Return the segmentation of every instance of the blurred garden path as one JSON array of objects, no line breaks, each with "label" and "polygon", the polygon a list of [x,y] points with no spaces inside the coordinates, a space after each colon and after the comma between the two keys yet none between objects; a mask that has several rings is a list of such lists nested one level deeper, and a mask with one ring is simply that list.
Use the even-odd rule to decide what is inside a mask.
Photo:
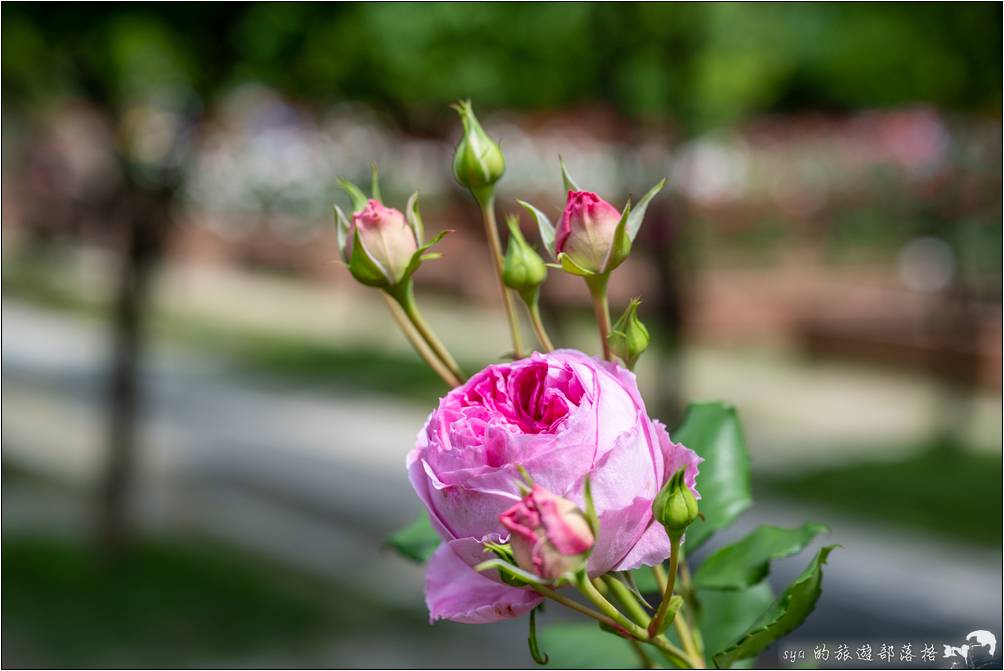
[{"label": "blurred garden path", "polygon": [[[380,549],[385,534],[411,520],[419,509],[403,471],[404,458],[427,409],[393,398],[305,389],[232,370],[222,363],[176,346],[158,344],[154,349],[145,377],[149,397],[136,502],[142,526],[210,533],[315,573],[347,581],[391,604],[412,608],[421,602],[421,570]],[[799,634],[799,640],[845,636],[881,637],[885,631],[930,636],[935,643],[946,631],[964,634],[973,628],[1000,628],[1001,584],[999,554],[882,527],[871,527],[802,509],[792,510],[767,502],[744,520],[735,533],[759,523],[798,523],[808,516],[829,523],[844,549],[834,554],[827,572],[825,605]],[[102,438],[102,379],[107,352],[103,331],[96,322],[7,300],[3,306],[3,457],[65,482],[87,485],[100,465]],[[525,663],[523,647],[510,645],[526,636],[522,624],[468,630],[449,664],[474,664],[486,649],[500,665]],[[77,501],[60,506],[33,504],[31,492],[5,492],[4,527],[46,524],[86,527],[88,510]],[[407,652],[384,649],[378,662],[391,666],[422,660],[443,664],[436,650],[418,647]],[[358,658],[339,648],[339,664],[373,663],[371,652],[361,641]],[[804,557],[779,562],[775,574],[779,581],[798,574]]]},{"label": "blurred garden path", "polygon": [[[849,361],[812,359],[776,341],[732,348],[687,344],[675,369],[653,347],[638,363],[638,381],[646,398],[660,398],[659,388],[678,382],[678,396],[688,401],[726,399],[739,409],[754,456],[754,468],[765,471],[813,468],[863,459],[900,459],[910,449],[921,449],[931,436],[945,429],[946,416],[964,447],[1000,454],[1001,404],[1000,391],[982,387],[971,390],[952,389],[924,374]],[[259,336],[282,339],[288,346],[337,348],[389,352],[417,360],[406,341],[392,325],[383,302],[371,291],[346,280],[336,286],[227,267],[198,264],[173,264],[165,269],[157,285],[155,312],[167,323],[181,324],[187,334],[205,332],[197,344],[212,346],[216,360],[227,355],[226,337]],[[502,313],[492,304],[487,306],[421,289],[419,300],[426,317],[461,363],[495,361],[510,349]],[[48,281],[73,299],[94,302],[110,293],[108,259],[82,254],[44,268]],[[591,351],[596,349],[595,327],[587,309],[580,315],[564,314],[561,331],[551,335],[560,345]]]}]

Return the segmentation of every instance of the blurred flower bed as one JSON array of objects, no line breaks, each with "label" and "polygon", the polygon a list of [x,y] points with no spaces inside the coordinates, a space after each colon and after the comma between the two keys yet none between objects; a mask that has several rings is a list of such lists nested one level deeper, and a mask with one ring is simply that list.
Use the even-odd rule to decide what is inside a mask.
[{"label": "blurred flower bed", "polygon": [[[762,117],[736,127],[685,139],[664,128],[646,127],[637,132],[620,117],[593,106],[560,112],[500,113],[485,119],[490,132],[504,141],[512,175],[501,183],[501,203],[515,209],[514,196],[529,197],[556,213],[557,155],[561,150],[582,180],[610,198],[622,198],[660,174],[670,175],[669,196],[652,206],[653,225],[642,235],[640,254],[611,289],[617,300],[627,300],[627,286],[653,285],[656,309],[683,300],[686,332],[701,340],[739,342],[782,339],[820,354],[853,355],[924,369],[936,351],[951,353],[939,372],[1000,388],[1000,293],[1000,126],[988,119],[944,115],[927,106],[829,116],[816,113]],[[362,105],[339,105],[317,113],[261,86],[246,86],[229,93],[210,122],[189,143],[180,197],[181,225],[171,244],[175,261],[234,264],[342,283],[348,276],[339,266],[330,209],[338,175],[364,181],[369,157],[395,168],[384,175],[390,202],[403,201],[411,190],[419,190],[426,219],[432,227],[456,229],[441,246],[451,259],[479,253],[477,216],[465,203],[446,168],[434,160],[456,140],[450,135],[414,136]],[[53,109],[30,133],[19,134],[5,157],[5,237],[9,255],[54,241],[114,244],[105,219],[120,174],[107,121],[83,103],[69,103]],[[129,117],[143,161],[170,162],[176,119],[160,107],[135,109]],[[490,275],[476,264],[462,278],[446,264],[429,264],[417,279],[443,291],[486,302],[494,296]],[[548,285],[544,299],[554,305],[585,307],[586,298],[574,283],[562,278]],[[948,331],[964,331],[965,339],[932,332],[931,320],[948,313]]]}]

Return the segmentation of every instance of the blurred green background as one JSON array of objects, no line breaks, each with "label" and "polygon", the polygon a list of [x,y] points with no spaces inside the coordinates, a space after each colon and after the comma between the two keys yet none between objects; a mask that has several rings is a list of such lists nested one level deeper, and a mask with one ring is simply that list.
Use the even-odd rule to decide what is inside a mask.
[{"label": "blurred green background", "polygon": [[[666,175],[670,186],[652,206],[634,252],[610,286],[615,313],[635,294],[657,343],[638,366],[650,413],[676,426],[688,401],[720,398],[736,404],[745,422],[762,506],[747,523],[823,520],[846,549],[834,555],[823,600],[799,641],[888,639],[954,643],[972,628],[1001,629],[1001,8],[999,4],[230,3],[111,5],[8,3],[2,7],[3,172],[3,535],[4,666],[526,666],[524,623],[483,627],[425,623],[420,570],[383,549],[383,538],[420,509],[403,474],[404,455],[442,388],[393,329],[382,302],[339,267],[330,215],[338,175],[363,182],[377,161],[387,202],[399,208],[418,189],[427,228],[457,230],[442,245],[446,260],[425,265],[416,278],[423,310],[468,372],[502,357],[508,346],[476,209],[449,174],[459,125],[449,103],[467,97],[508,158],[498,207],[511,212],[521,197],[557,216],[563,201],[556,156],[561,152],[578,181],[618,205]],[[560,344],[595,350],[588,297],[578,281],[552,273],[543,295],[545,318]],[[777,580],[801,568],[781,563]]]}]

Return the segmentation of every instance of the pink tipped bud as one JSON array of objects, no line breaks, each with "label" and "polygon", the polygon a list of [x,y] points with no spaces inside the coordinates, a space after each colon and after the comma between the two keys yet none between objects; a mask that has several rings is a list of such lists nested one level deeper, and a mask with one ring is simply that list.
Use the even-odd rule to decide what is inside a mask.
[{"label": "pink tipped bud", "polygon": [[[401,212],[393,208],[387,208],[377,200],[369,199],[366,207],[352,216],[352,223],[366,256],[379,270],[386,280],[388,286],[393,286],[401,280],[418,246],[414,231]],[[352,245],[351,236],[347,244]],[[351,247],[348,256],[351,258]]]},{"label": "pink tipped bud", "polygon": [[535,484],[531,491],[518,503],[499,516],[501,522],[511,533],[510,543],[514,558],[519,566],[546,579],[554,579],[581,566],[594,543],[594,535],[584,514],[574,503]]},{"label": "pink tipped bud", "polygon": [[595,273],[606,272],[614,241],[616,230],[622,215],[617,209],[593,192],[570,190],[555,241],[555,253],[566,253],[576,265],[585,270]]}]

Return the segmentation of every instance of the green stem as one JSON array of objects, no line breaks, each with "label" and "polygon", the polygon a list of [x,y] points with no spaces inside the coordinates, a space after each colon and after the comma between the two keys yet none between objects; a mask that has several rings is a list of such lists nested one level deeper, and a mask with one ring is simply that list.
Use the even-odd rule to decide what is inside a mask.
[{"label": "green stem", "polygon": [[643,626],[647,627],[651,618],[632,592],[621,582],[610,575],[606,575],[603,579],[605,583],[633,620]]},{"label": "green stem", "polygon": [[647,631],[627,618],[605,599],[593,585],[584,573],[577,577],[575,585],[599,610],[595,610],[566,597],[551,589],[540,585],[531,586],[540,594],[591,618],[613,630],[621,632],[630,639],[651,644],[664,653],[671,662],[682,668],[697,668],[701,667],[686,652],[673,644],[664,635],[650,638]]},{"label": "green stem", "polygon": [[543,586],[533,585],[532,587],[540,594],[550,599],[612,628],[619,628],[617,624],[612,619],[601,613],[560,594],[556,591]]},{"label": "green stem", "polygon": [[613,361],[608,340],[611,329],[611,322],[607,297],[607,286],[610,274],[603,274],[585,278],[592,297],[594,310],[601,339],[603,356],[606,361]]},{"label": "green stem", "polygon": [[539,342],[546,352],[551,352],[555,349],[545,329],[541,319],[539,307],[539,300],[537,296],[540,293],[538,288],[530,301],[524,300],[530,316],[532,326]]},{"label": "green stem", "polygon": [[381,293],[396,323],[419,355],[445,383],[451,387],[459,386],[461,382],[437,356],[429,347],[411,323],[401,307],[388,293],[382,291]]},{"label": "green stem", "polygon": [[400,305],[415,328],[431,349],[458,380],[462,381],[464,377],[458,365],[446,348],[422,317],[415,302],[412,282],[409,280],[387,290],[387,291]]},{"label": "green stem", "polygon": [[577,579],[576,586],[597,609],[616,623],[620,629],[640,640],[648,640],[648,634],[643,628],[629,619],[624,615],[599,592],[586,575],[582,573]]},{"label": "green stem", "polygon": [[665,571],[661,562],[651,567],[653,575],[660,593],[664,593],[666,589],[667,579]]},{"label": "green stem", "polygon": [[649,634],[653,636],[657,635],[663,631],[664,620],[668,611],[673,594],[678,567],[680,550],[680,537],[670,535],[671,550],[669,571],[665,589],[660,603],[653,618],[648,627]]},{"label": "green stem", "polygon": [[691,631],[691,630],[682,614],[678,613],[674,620],[674,624],[681,642],[688,655],[695,660],[700,660],[700,663],[694,668],[704,668],[705,664],[702,655],[697,651]]},{"label": "green stem", "polygon": [[689,657],[685,651],[674,645],[664,636],[661,635],[648,641],[666,654],[668,659],[681,668],[700,669],[704,668],[703,664],[699,664]]},{"label": "green stem", "polygon": [[[623,583],[608,575],[603,578],[604,583],[628,612],[635,622],[647,628],[650,623],[651,618],[637,598]],[[698,658],[693,655],[689,649],[685,651],[691,656],[690,662]],[[668,658],[670,662],[675,663],[676,659]]]},{"label": "green stem", "polygon": [[482,214],[496,275],[500,289],[512,341],[514,358],[519,359],[523,357],[520,329],[519,323],[511,293],[505,285],[503,279],[503,258],[494,209],[494,193],[480,197],[474,194],[481,208]]},{"label": "green stem", "polygon": [[632,638],[628,641],[641,663],[643,669],[656,669],[660,668],[651,658],[640,643]]},{"label": "green stem", "polygon": [[700,604],[692,581],[684,550],[681,546],[680,578],[681,590],[688,607],[685,611],[686,621],[689,626],[696,654],[703,659],[704,644],[700,629],[696,624],[696,620],[700,612]]}]

